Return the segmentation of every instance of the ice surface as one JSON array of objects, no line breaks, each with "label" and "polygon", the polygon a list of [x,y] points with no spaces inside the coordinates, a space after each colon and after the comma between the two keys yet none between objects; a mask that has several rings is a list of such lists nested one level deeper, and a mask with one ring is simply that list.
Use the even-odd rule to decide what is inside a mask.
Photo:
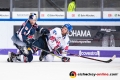
[{"label": "ice surface", "polygon": [[[6,60],[8,56],[6,55],[0,55],[0,80],[120,80],[120,63],[120,58],[116,58],[113,62],[109,63],[104,63],[90,60],[78,57],[71,57],[71,62],[67,63],[60,62],[60,59],[56,57],[54,62],[39,62],[38,56],[34,56],[34,58],[33,62],[29,63],[8,63]],[[119,73],[117,76],[94,76],[96,77],[90,76],[76,76],[76,78],[70,78],[69,75],[70,71],[75,71],[77,73]],[[107,60],[110,58],[99,58],[97,59]]]}]

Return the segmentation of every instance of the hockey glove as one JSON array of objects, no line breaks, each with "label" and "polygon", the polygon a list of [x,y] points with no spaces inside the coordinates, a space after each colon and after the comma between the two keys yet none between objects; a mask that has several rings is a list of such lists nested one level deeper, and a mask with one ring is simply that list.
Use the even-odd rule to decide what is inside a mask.
[{"label": "hockey glove", "polygon": [[47,35],[51,32],[47,29],[42,29],[40,32],[40,34]]}]

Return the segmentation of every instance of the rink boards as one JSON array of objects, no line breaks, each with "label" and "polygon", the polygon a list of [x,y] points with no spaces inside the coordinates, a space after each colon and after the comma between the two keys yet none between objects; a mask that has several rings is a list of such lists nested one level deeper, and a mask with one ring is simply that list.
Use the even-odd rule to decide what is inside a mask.
[{"label": "rink boards", "polygon": [[[114,55],[115,53],[117,57],[120,57],[120,48],[118,47],[101,47],[99,44],[98,46],[99,42],[96,42],[94,45],[93,47],[92,44],[94,43],[92,43],[87,46],[88,43],[84,44],[85,43],[77,43],[80,45],[70,45],[69,51],[68,52],[72,54],[82,55],[85,56],[100,57],[110,57]],[[24,21],[0,21],[0,27],[1,25],[0,34],[0,54],[5,55],[7,55],[8,51],[18,52],[17,51],[17,50],[13,45],[12,40],[11,42],[11,37],[15,31],[15,28],[16,26],[20,26]],[[119,26],[120,24],[120,22],[118,21],[95,21],[97,22],[93,21],[38,21],[37,24],[41,26],[61,26],[65,24],[66,23],[70,23],[71,25],[78,26],[78,27],[81,26]],[[90,34],[88,30],[88,34],[87,31],[83,30],[83,31],[76,33],[74,32],[72,36],[73,41],[75,39],[81,39],[89,41],[91,39],[91,37],[94,33],[95,32],[91,33]],[[40,54],[40,51],[39,51],[35,54],[38,55]],[[89,37],[89,40],[87,38],[85,37]],[[117,44],[119,44],[119,39],[118,42]],[[78,36],[77,34],[78,34],[79,34]],[[76,34],[77,36],[76,38]],[[94,46],[96,45],[96,47]]]},{"label": "rink boards", "polygon": [[[79,50],[69,49],[68,54],[68,55],[70,56],[72,55],[69,55],[70,54],[74,55],[72,54],[84,56],[97,57],[112,57],[113,55],[117,55],[115,56],[120,57],[120,50],[89,50],[85,49],[87,50],[79,49],[81,50],[77,49]],[[7,55],[9,50],[10,51],[11,51],[16,53],[17,51],[17,49],[0,49],[0,54],[3,55]],[[36,56],[40,55],[40,51],[37,51],[39,52],[36,52],[35,56],[36,54]]]}]

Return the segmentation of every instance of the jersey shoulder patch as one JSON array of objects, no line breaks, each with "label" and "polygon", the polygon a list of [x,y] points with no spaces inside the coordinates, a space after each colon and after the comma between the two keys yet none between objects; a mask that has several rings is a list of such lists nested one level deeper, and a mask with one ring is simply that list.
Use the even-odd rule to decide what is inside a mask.
[{"label": "jersey shoulder patch", "polygon": [[55,30],[53,30],[53,34],[57,35],[57,31]]}]

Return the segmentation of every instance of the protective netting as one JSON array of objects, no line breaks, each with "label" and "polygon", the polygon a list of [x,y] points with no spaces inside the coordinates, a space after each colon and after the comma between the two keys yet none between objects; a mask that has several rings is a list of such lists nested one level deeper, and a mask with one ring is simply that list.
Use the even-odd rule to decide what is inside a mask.
[{"label": "protective netting", "polygon": [[[76,0],[76,10],[79,11],[96,11],[100,10],[101,6],[101,0]],[[54,11],[58,11],[58,10],[60,11],[65,10],[65,0],[41,0],[40,6],[42,11],[51,11],[49,10]],[[37,10],[38,6],[38,0],[13,0],[13,10],[17,11],[28,10],[28,11],[30,10],[34,11]],[[104,10],[109,11],[107,10],[111,11],[110,10],[114,11],[118,11],[120,10],[120,6],[119,3],[120,5],[120,0],[104,0]],[[10,7],[10,0],[0,0],[0,9],[9,9]],[[68,0],[68,3],[66,4],[69,4],[71,0]]]}]

